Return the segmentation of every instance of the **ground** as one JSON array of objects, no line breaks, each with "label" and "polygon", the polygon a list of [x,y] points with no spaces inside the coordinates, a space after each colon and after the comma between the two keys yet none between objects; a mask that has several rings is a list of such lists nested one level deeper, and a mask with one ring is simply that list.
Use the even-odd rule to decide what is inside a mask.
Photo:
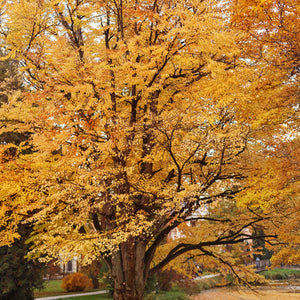
[{"label": "ground", "polygon": [[216,288],[218,289],[213,289],[201,292],[199,295],[191,297],[192,300],[213,300],[217,299],[228,300],[271,300],[269,299],[276,300],[300,300],[300,292],[297,293],[292,290],[292,288],[290,292],[288,289],[283,290],[271,289],[270,288],[258,289],[256,293],[248,289],[239,289],[239,290],[231,288]]}]

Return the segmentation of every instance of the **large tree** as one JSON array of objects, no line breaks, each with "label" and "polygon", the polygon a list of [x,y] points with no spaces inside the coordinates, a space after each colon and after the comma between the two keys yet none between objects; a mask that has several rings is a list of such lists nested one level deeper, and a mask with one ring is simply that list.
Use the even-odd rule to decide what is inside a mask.
[{"label": "large tree", "polygon": [[[14,94],[1,108],[1,119],[14,130],[30,132],[30,144],[20,143],[16,156],[3,166],[1,176],[5,184],[1,187],[3,224],[9,226],[2,243],[9,243],[16,225],[21,219],[35,224],[35,233],[32,238],[36,246],[31,255],[43,253],[68,257],[80,254],[83,261],[96,256],[102,256],[110,268],[114,282],[114,299],[141,299],[148,276],[166,266],[169,262],[190,251],[196,256],[206,255],[217,259],[235,272],[231,263],[221,256],[219,247],[251,239],[242,229],[270,220],[272,211],[263,212],[261,208],[243,200],[238,200],[245,208],[239,208],[235,195],[249,187],[245,179],[253,174],[253,157],[260,153],[257,143],[274,135],[287,116],[295,113],[295,107],[290,103],[276,115],[268,115],[264,108],[269,107],[269,98],[260,96],[265,77],[258,76],[264,65],[255,61],[243,51],[248,32],[231,23],[230,2],[208,0],[164,1],[158,0],[132,1],[128,0],[110,1],[78,0],[58,1],[23,0],[3,3],[4,15],[2,24],[6,48],[21,61],[27,90],[20,102]],[[157,249],[170,231],[191,218],[202,220],[198,237],[183,243],[178,243],[164,255],[157,256],[152,265]],[[219,206],[220,201],[226,206],[227,201],[234,202],[236,209],[228,216],[219,212],[210,217],[208,211]],[[2,156],[9,145],[2,145]],[[276,234],[266,234],[271,240]],[[289,129],[281,126],[281,132]],[[275,106],[281,101],[276,98]],[[202,208],[202,213],[194,214]]]}]

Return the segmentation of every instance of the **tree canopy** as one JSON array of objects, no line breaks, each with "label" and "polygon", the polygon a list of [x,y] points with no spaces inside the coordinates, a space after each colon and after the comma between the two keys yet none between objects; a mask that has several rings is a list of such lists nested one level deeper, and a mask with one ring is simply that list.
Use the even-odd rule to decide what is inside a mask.
[{"label": "tree canopy", "polygon": [[[17,133],[28,132],[28,140],[15,144],[13,156],[9,151],[11,143],[1,143],[1,227],[4,233],[1,237],[1,244],[11,243],[16,235],[19,222],[32,222],[36,229],[31,239],[35,244],[32,255],[43,253],[68,257],[80,254],[83,262],[97,256],[103,256],[111,270],[115,285],[115,299],[141,299],[147,277],[181,255],[195,250],[198,256],[206,255],[227,264],[218,247],[252,239],[243,230],[254,225],[265,226],[265,238],[274,244],[278,235],[273,230],[277,220],[285,221],[285,215],[279,215],[280,209],[288,207],[297,227],[300,221],[293,217],[299,202],[296,193],[298,162],[291,162],[288,148],[297,141],[298,86],[297,47],[289,40],[296,54],[289,55],[285,47],[289,47],[285,41],[278,45],[267,37],[252,44],[253,33],[277,32],[258,6],[259,18],[254,17],[247,1],[235,3],[211,0],[161,1],[132,1],[128,0],[110,1],[78,0],[59,1],[23,0],[3,3],[1,23],[5,49],[20,62],[24,83],[24,91],[11,93],[0,109],[1,135],[9,130]],[[186,242],[179,242],[162,257],[156,256],[158,246],[162,243],[170,231],[191,218],[201,220],[198,233]],[[256,44],[261,43],[263,57],[257,57]],[[290,174],[282,169],[286,161],[293,170]],[[276,58],[286,67],[277,72]],[[256,21],[244,24],[245,14]],[[231,205],[236,208],[231,211],[220,209]],[[227,266],[235,273],[232,264],[228,262]],[[300,19],[295,11],[294,20]],[[292,61],[288,66],[285,57]],[[267,4],[275,1],[259,1]]]}]

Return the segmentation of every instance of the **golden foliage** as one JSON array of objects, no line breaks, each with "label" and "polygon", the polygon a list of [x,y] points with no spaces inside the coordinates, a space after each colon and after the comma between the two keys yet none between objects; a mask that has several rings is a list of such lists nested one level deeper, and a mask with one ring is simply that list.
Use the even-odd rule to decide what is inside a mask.
[{"label": "golden foliage", "polygon": [[74,273],[70,274],[63,278],[62,283],[62,288],[68,291],[69,292],[75,292],[82,291],[87,288],[91,288],[92,287],[92,283],[91,279],[88,278],[88,276],[79,272]]},{"label": "golden foliage", "polygon": [[[271,229],[281,220],[286,227],[286,216],[293,216],[290,224],[299,228],[299,220],[294,213],[299,206],[297,185],[298,159],[292,151],[280,156],[289,147],[295,147],[298,136],[298,42],[297,27],[298,13],[295,3],[282,7],[280,1],[187,1],[133,1],[129,0],[111,1],[74,0],[70,1],[26,0],[3,3],[3,15],[4,47],[21,63],[26,89],[22,94],[12,94],[0,108],[1,134],[9,131],[30,132],[29,141],[15,145],[15,155],[8,156],[11,145],[2,142],[0,152],[3,163],[1,167],[1,228],[8,227],[1,239],[3,245],[15,239],[14,230],[21,220],[35,223],[33,255],[81,254],[82,261],[88,261],[97,255],[105,255],[109,263],[117,257],[116,253],[140,251],[145,268],[149,268],[156,249],[170,231],[202,209],[207,212],[196,217],[202,221],[195,231],[182,225],[186,242],[176,241],[172,251],[170,243],[155,259],[153,270],[191,249],[220,261],[220,246],[245,240],[242,230],[255,224],[264,227],[269,238],[274,240],[277,229]],[[280,12],[284,11],[287,29],[280,28]],[[291,231],[285,231],[285,241],[292,241]],[[270,22],[266,11],[273,15]],[[128,243],[136,245],[133,251]],[[281,214],[287,208],[288,215]]]}]

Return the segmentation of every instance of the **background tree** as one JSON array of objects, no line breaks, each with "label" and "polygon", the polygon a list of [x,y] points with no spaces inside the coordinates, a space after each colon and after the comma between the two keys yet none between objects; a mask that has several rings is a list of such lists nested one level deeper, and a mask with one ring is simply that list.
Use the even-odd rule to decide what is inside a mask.
[{"label": "background tree", "polygon": [[[300,64],[299,59],[300,48],[299,39],[300,30],[299,26],[299,6],[297,1],[291,0],[283,1],[279,0],[273,1],[233,1],[232,10],[232,23],[234,27],[243,30],[247,35],[240,42],[244,49],[245,55],[251,60],[254,67],[259,66],[257,74],[256,83],[252,82],[256,89],[256,95],[262,99],[261,107],[265,112],[265,120],[267,123],[270,118],[274,119],[284,117],[285,123],[288,127],[287,133],[291,134],[293,125],[296,131],[299,126],[299,107],[297,106],[299,102],[299,68]],[[277,135],[284,135],[284,129],[277,127]],[[278,113],[279,110],[286,110],[286,113]],[[289,109],[292,105],[295,111]]]},{"label": "background tree", "polygon": [[14,243],[10,246],[4,246],[0,247],[0,300],[9,300],[13,299],[28,300],[35,299],[33,294],[34,288],[43,288],[43,276],[46,269],[44,265],[36,260],[35,261],[26,259],[25,257],[30,250],[31,244],[26,243],[27,240],[31,231],[30,227],[20,226],[18,232],[20,234],[21,238],[14,241]]},{"label": "background tree", "polygon": [[275,251],[272,260],[274,265],[287,264],[296,264],[299,260],[299,218],[298,214],[300,202],[299,199],[299,136],[293,136],[282,141],[283,137],[276,143],[274,143],[272,148],[266,149],[257,156],[254,164],[253,173],[248,177],[247,183],[252,189],[244,190],[239,196],[244,205],[260,208],[260,213],[263,212],[273,217],[269,220],[274,224],[269,224],[269,222],[263,222],[261,229],[265,232],[272,232],[279,236],[280,244],[275,247],[271,247],[266,244],[267,249]]},{"label": "background tree", "polygon": [[[267,260],[271,259],[273,252],[273,251],[268,249],[264,240],[263,239],[259,240],[260,239],[254,239],[253,245],[253,249],[256,253],[253,256],[255,260],[256,258],[263,259],[267,259]],[[263,230],[259,229],[260,228],[255,228],[254,236],[256,235],[263,236],[264,234]]]},{"label": "background tree", "polygon": [[[8,233],[11,229],[21,238],[14,240],[11,246],[4,246],[0,247],[0,300],[21,299],[28,300],[33,299],[33,289],[42,287],[45,266],[37,261],[25,259],[26,254],[27,255],[32,244],[26,242],[32,230],[29,225],[15,224],[11,227],[8,226]],[[22,89],[22,81],[18,73],[18,62],[13,60],[0,61],[0,77],[1,81],[0,88],[0,106],[6,104],[11,95]],[[2,120],[2,129],[0,137],[0,143],[5,149],[2,156],[1,167],[2,172],[6,165],[10,161],[15,159],[18,154],[17,149],[19,144],[29,139],[29,134],[25,132],[21,133],[8,130],[5,120]],[[9,220],[12,214],[12,210],[6,209],[5,214],[3,219]],[[0,224],[1,232],[5,231],[2,219]],[[5,185],[7,179],[0,182]],[[7,235],[4,234],[3,239],[7,240]],[[10,221],[4,225],[9,225]],[[2,175],[8,175],[6,172]],[[5,195],[1,194],[1,198]],[[1,204],[4,199],[1,199]],[[1,173],[1,179],[3,178]]]},{"label": "background tree", "polygon": [[[262,107],[265,111],[265,122],[260,125],[269,131],[256,145],[258,154],[254,162],[254,167],[247,183],[253,188],[242,194],[247,203],[265,208],[268,206],[267,210],[276,208],[278,220],[275,228],[270,229],[279,235],[282,245],[277,248],[281,250],[273,256],[273,263],[277,265],[281,263],[294,264],[299,260],[299,233],[300,223],[296,215],[299,208],[299,157],[298,151],[299,141],[299,68],[300,64],[299,23],[299,6],[297,1],[290,0],[284,1],[278,0],[276,1],[235,1],[232,7],[232,19],[235,27],[239,28],[248,33],[247,38],[241,42],[247,54],[251,57],[254,66],[261,66],[256,86],[257,96],[262,100]],[[277,120],[283,126],[270,126],[269,119]]]},{"label": "background tree", "polygon": [[103,264],[106,264],[99,260],[95,260],[90,264],[86,266],[83,266],[81,269],[82,272],[88,275],[88,277],[92,280],[92,284],[94,289],[99,289],[100,285],[99,282],[101,269],[103,268]]},{"label": "background tree", "polygon": [[[259,141],[269,139],[277,132],[283,132],[289,116],[296,114],[293,105],[284,105],[285,98],[272,93],[277,103],[285,107],[267,112],[269,100],[261,92],[269,91],[258,74],[265,68],[263,63],[253,64],[253,57],[242,49],[249,34],[246,30],[233,26],[230,19],[229,2],[211,0],[203,1],[91,1],[87,0],[61,1],[25,1],[4,3],[5,11],[2,27],[6,29],[5,44],[12,57],[16,56],[21,62],[28,90],[22,94],[22,103],[12,96],[1,108],[1,118],[15,130],[32,132],[29,145],[22,143],[17,147],[20,154],[14,162],[9,162],[2,174],[10,174],[0,191],[3,196],[2,215],[12,206],[10,218],[3,219],[2,223],[12,224],[1,243],[13,241],[14,226],[24,217],[35,225],[33,256],[46,253],[50,256],[62,254],[67,261],[71,256],[80,254],[83,262],[102,255],[110,269],[114,283],[114,299],[141,299],[148,277],[182,255],[207,256],[239,275],[234,259],[219,250],[227,244],[235,244],[253,238],[242,231],[249,226],[260,225],[275,216],[275,207],[252,205],[244,193],[244,198],[234,198],[241,190],[252,192],[245,179],[254,174],[252,162],[259,152]],[[171,230],[184,223],[200,208],[217,208],[220,201],[226,206],[226,201],[234,203],[237,208],[235,216],[223,216],[197,215],[201,225],[197,227],[199,234],[184,242],[179,241],[166,252],[157,253],[157,249]],[[32,150],[31,154],[22,155],[23,148]],[[273,239],[277,236],[272,233],[263,237]],[[7,145],[2,145],[2,157]]]}]

